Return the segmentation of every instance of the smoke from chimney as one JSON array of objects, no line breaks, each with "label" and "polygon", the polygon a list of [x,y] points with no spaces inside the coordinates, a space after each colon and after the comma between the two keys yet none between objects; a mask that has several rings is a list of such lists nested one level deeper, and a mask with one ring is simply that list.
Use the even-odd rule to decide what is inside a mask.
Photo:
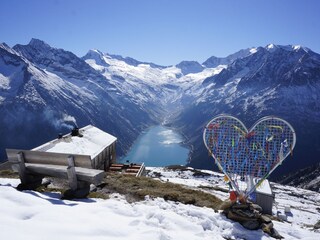
[{"label": "smoke from chimney", "polygon": [[73,128],[78,128],[78,126],[75,118],[72,116],[65,114],[63,114],[63,120],[66,125],[68,122],[72,122],[74,126],[71,127]]},{"label": "smoke from chimney", "polygon": [[55,111],[49,108],[48,108],[43,111],[43,112],[45,119],[53,125],[56,129],[60,130],[64,128],[71,130],[75,127],[78,127],[75,117],[69,115],[65,113],[62,114]]}]

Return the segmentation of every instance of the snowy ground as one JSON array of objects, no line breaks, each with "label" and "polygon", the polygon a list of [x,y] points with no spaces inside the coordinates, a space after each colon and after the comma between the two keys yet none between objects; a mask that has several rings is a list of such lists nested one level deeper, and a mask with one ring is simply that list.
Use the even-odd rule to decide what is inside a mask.
[{"label": "snowy ground", "polygon": [[[305,230],[312,231],[312,227],[320,220],[320,194],[316,192],[294,187],[279,185],[281,184],[271,183],[273,192],[275,193],[275,202],[273,208],[273,215],[277,216],[284,220],[284,223],[273,221],[275,227],[279,232],[283,236],[287,239],[300,239],[299,235],[295,235],[301,230]],[[218,189],[228,190],[228,187],[223,180],[223,174],[215,172],[202,170],[200,174],[192,169],[185,171],[172,171],[165,168],[148,168],[150,176],[156,177],[163,181],[168,181],[184,185],[195,188],[200,188],[205,191],[213,194],[223,200],[228,198],[229,194]],[[309,239],[320,239],[320,231],[318,231],[317,234]],[[285,213],[285,207],[289,207],[290,211],[289,213]]]},{"label": "snowy ground", "polygon": [[[49,239],[124,239],[128,240],[135,239],[167,240],[172,239],[184,240],[207,239],[272,239],[260,230],[256,231],[245,230],[242,226],[227,219],[221,214],[211,209],[165,201],[159,198],[155,199],[148,198],[144,201],[135,203],[129,203],[120,195],[114,195],[109,200],[90,199],[75,201],[60,200],[60,195],[55,193],[42,194],[34,191],[19,192],[14,188],[20,180],[0,178],[0,211],[1,215],[0,222],[1,239]],[[318,210],[320,194],[306,191],[309,195],[303,198],[294,193],[301,191],[294,189],[282,189],[282,186],[277,186],[277,205],[279,209],[286,205],[291,204],[292,215],[287,222],[282,223],[274,221],[275,227],[285,239],[320,239],[320,232],[315,232],[305,227],[302,223],[313,224],[320,219]],[[211,176],[194,177],[192,171],[174,172],[158,168],[153,168],[153,172],[161,172],[163,180],[182,183],[194,187],[207,184],[211,186],[222,182],[218,173],[208,172]],[[221,192],[220,197],[227,197],[226,193]]]}]

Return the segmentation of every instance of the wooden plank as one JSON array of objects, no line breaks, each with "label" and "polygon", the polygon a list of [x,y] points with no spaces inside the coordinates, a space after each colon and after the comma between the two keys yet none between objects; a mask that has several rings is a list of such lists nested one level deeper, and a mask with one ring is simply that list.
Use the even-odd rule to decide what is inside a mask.
[{"label": "wooden plank", "polygon": [[122,167],[110,167],[109,170],[119,171],[122,170]]},{"label": "wooden plank", "polygon": [[132,169],[140,169],[141,167],[141,165],[133,165],[128,168]]},{"label": "wooden plank", "polygon": [[[32,151],[28,150],[10,149],[6,149],[8,160],[11,162],[18,162],[17,155],[20,151],[24,153],[25,162],[28,163],[34,163],[56,165],[61,165],[68,166],[68,162],[67,161],[69,155],[70,157],[70,154],[57,153],[48,152]],[[92,168],[91,161],[91,157],[88,155],[77,155],[72,154],[74,158],[75,166],[78,167],[88,168]]]},{"label": "wooden plank", "polygon": [[123,164],[113,164],[115,163],[111,164],[110,168],[111,167],[123,167],[125,165]]},{"label": "wooden plank", "polygon": [[[25,164],[27,169],[30,173],[40,174],[46,176],[50,176],[67,179],[68,177],[67,172],[67,168],[64,166],[55,165],[43,164],[39,164],[27,163]],[[79,181],[89,182],[95,184],[95,185],[100,184],[105,176],[105,172],[102,170],[91,169],[78,167],[75,167],[75,169],[78,182]]]},{"label": "wooden plank", "polygon": [[131,168],[128,169],[124,172],[129,172],[138,173],[139,171],[139,169],[129,169]]},{"label": "wooden plank", "polygon": [[73,156],[69,156],[68,158],[68,162],[67,173],[68,177],[69,185],[72,190],[76,190],[77,188],[77,178],[75,168],[74,158]]}]

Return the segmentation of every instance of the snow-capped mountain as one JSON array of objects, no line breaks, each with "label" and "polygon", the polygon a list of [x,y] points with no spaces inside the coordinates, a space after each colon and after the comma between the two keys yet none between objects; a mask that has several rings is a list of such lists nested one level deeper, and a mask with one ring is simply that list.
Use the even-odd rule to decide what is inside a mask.
[{"label": "snow-capped mountain", "polygon": [[200,89],[199,94],[189,106],[184,109],[175,122],[176,126],[180,127],[191,143],[195,147],[193,159],[190,165],[194,167],[205,167],[212,168],[214,165],[213,161],[209,161],[206,151],[203,145],[201,132],[206,123],[214,116],[220,113],[228,113],[239,117],[249,128],[258,119],[266,115],[275,115],[283,118],[292,123],[297,135],[297,144],[292,158],[284,162],[285,167],[279,169],[288,172],[319,161],[320,149],[320,138],[317,129],[320,122],[320,55],[315,53],[308,49],[297,46],[284,46],[268,45],[266,48],[258,47],[248,56],[236,59],[219,73],[204,80]]},{"label": "snow-capped mountain", "polygon": [[119,147],[119,153],[128,148],[139,134],[140,131],[154,122],[152,114],[141,108],[139,104],[134,102],[98,72],[92,68],[82,59],[69,52],[51,47],[42,41],[33,39],[28,45],[17,45],[12,49],[3,44],[0,49],[0,73],[1,78],[0,95],[1,103],[0,107],[1,119],[2,133],[1,144],[1,158],[4,158],[4,147],[13,147],[30,148],[51,139],[59,132],[65,132],[74,125],[69,119],[75,119],[78,125],[82,126],[91,123],[117,136],[121,143]]},{"label": "snow-capped mountain", "polygon": [[[129,58],[125,58],[109,54],[103,53],[97,50],[90,50],[83,58],[90,66],[98,71],[108,79],[122,91],[129,95],[134,101],[142,103],[150,109],[158,109],[163,115],[173,114],[182,108],[181,104],[181,100],[184,96],[185,90],[192,86],[199,85],[206,78],[214,75],[221,71],[222,67],[214,68],[205,68],[197,62],[193,61],[184,61],[174,66],[161,66],[151,63],[143,63]],[[164,115],[164,120],[168,119]]]},{"label": "snow-capped mountain", "polygon": [[246,49],[243,49],[237,52],[226,57],[223,57],[221,58],[213,56],[207,59],[202,65],[209,68],[213,68],[218,66],[221,65],[226,65],[230,64],[237,59],[242,58],[243,58],[250,55],[251,54],[256,52],[256,48],[250,48]]},{"label": "snow-capped mountain", "polygon": [[102,75],[111,83],[117,87],[121,92],[126,94],[134,101],[150,109],[149,111],[156,110],[167,100],[172,92],[170,88],[162,87],[168,83],[168,79],[173,79],[178,71],[177,69],[171,69],[166,72],[168,73],[163,73],[163,67],[154,64],[144,63],[138,64],[139,61],[128,58],[123,58],[118,56],[114,57],[114,55],[104,54],[97,50],[90,50],[83,58],[90,66]]},{"label": "snow-capped mountain", "polygon": [[[103,53],[98,50],[90,50],[84,57],[80,58],[70,52],[52,47],[40,40],[32,39],[28,45],[17,45],[11,48],[3,43],[0,48],[0,101],[1,125],[7,127],[2,130],[2,135],[6,137],[0,139],[1,152],[7,146],[29,148],[50,139],[59,131],[64,131],[63,124],[68,117],[74,117],[80,126],[91,123],[117,136],[119,140],[120,154],[127,150],[142,129],[153,124],[165,123],[174,127],[186,136],[186,142],[193,146],[190,165],[194,167],[211,169],[214,165],[212,160],[208,157],[202,141],[202,133],[204,125],[218,113],[228,113],[239,117],[248,127],[261,117],[267,115],[276,115],[289,121],[296,130],[298,139],[293,158],[286,161],[281,169],[288,172],[317,162],[320,150],[320,140],[316,130],[320,122],[320,55],[302,46],[283,46],[271,44],[265,47],[249,48],[223,58],[211,57],[202,64],[194,61],[185,61],[173,66],[162,66],[152,63],[143,62],[127,57]],[[19,136],[29,136],[18,140]],[[37,131],[44,128],[47,131]]]},{"label": "snow-capped mountain", "polygon": [[203,66],[199,63],[195,61],[183,61],[176,65],[177,68],[181,69],[182,74],[186,75],[190,73],[198,73],[203,71],[204,70],[204,66]]}]

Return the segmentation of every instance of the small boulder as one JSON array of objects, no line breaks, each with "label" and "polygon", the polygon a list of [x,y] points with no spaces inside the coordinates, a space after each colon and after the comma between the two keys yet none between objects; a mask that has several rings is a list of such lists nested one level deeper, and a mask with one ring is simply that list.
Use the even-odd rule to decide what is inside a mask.
[{"label": "small boulder", "polygon": [[270,234],[270,236],[276,239],[283,239],[284,237],[280,235],[276,229],[272,228]]},{"label": "small boulder", "polygon": [[225,200],[227,201],[223,201],[219,207],[220,210],[226,210],[226,211],[230,209],[234,204],[234,203],[229,200]]},{"label": "small boulder", "polygon": [[261,224],[261,228],[264,232],[269,234],[270,235],[271,235],[271,231],[273,228],[273,223],[271,222],[269,223],[263,223]]},{"label": "small boulder", "polygon": [[260,217],[260,221],[263,223],[267,223],[267,224],[271,222],[271,219],[265,215],[261,215]]},{"label": "small boulder", "polygon": [[256,220],[248,220],[250,221],[245,221],[241,223],[244,228],[251,230],[256,230],[260,228],[260,225],[258,221]]},{"label": "small boulder", "polygon": [[259,212],[260,214],[262,211],[262,207],[256,204],[252,203],[251,205],[250,203],[250,208],[251,210],[255,210]]},{"label": "small boulder", "polygon": [[240,222],[241,223],[245,221],[248,221],[253,220],[249,217],[247,217],[239,215],[231,211],[230,210],[227,214],[227,218],[228,218],[237,222]]},{"label": "small boulder", "polygon": [[314,225],[314,229],[320,229],[320,221],[319,221]]},{"label": "small boulder", "polygon": [[234,209],[249,209],[250,208],[250,204],[246,203],[238,203],[240,204],[235,204],[231,207]]}]

